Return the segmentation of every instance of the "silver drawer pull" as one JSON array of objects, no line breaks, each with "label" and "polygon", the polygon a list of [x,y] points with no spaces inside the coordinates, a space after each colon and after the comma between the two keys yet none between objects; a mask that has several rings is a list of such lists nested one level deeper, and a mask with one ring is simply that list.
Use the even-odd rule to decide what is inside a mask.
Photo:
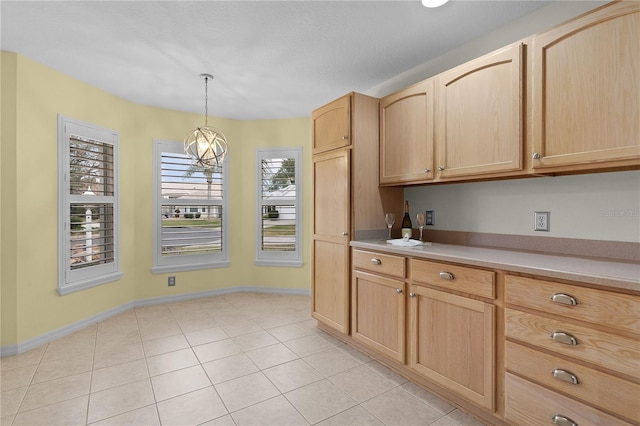
[{"label": "silver drawer pull", "polygon": [[552,302],[561,304],[574,306],[578,304],[578,303],[577,299],[570,295],[562,293],[554,293],[551,297]]},{"label": "silver drawer pull", "polygon": [[413,292],[410,292],[409,295],[409,297],[413,298],[417,295]]},{"label": "silver drawer pull", "polygon": [[397,290],[396,288],[396,293],[398,294],[402,294],[403,292],[403,290],[398,288]]},{"label": "silver drawer pull", "polygon": [[576,375],[570,372],[563,369],[555,369],[551,372],[553,377],[558,379],[575,385],[579,384],[579,381]]},{"label": "silver drawer pull", "polygon": [[382,261],[378,258],[371,258],[371,263],[375,265],[381,265]]},{"label": "silver drawer pull", "polygon": [[578,342],[576,338],[570,334],[565,332],[557,331],[556,331],[551,334],[551,338],[555,341],[565,344],[574,346],[578,344]]},{"label": "silver drawer pull", "polygon": [[449,272],[443,271],[442,270],[439,274],[439,277],[443,279],[449,280],[453,280],[455,279],[454,274]]},{"label": "silver drawer pull", "polygon": [[565,416],[559,415],[553,415],[552,420],[555,425],[562,426],[577,426],[579,425],[569,418]]}]

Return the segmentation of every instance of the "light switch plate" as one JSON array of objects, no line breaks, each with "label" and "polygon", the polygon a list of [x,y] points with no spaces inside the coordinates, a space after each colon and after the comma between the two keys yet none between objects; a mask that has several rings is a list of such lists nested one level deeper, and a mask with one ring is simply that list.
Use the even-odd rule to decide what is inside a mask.
[{"label": "light switch plate", "polygon": [[550,232],[550,212],[538,211],[534,213],[535,217],[534,231],[541,231]]}]

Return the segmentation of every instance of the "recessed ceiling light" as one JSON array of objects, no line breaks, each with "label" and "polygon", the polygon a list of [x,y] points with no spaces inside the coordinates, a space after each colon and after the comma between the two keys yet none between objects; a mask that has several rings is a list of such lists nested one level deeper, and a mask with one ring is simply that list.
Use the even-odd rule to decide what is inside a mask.
[{"label": "recessed ceiling light", "polygon": [[435,8],[443,5],[449,1],[450,0],[422,0],[422,5],[429,8]]}]

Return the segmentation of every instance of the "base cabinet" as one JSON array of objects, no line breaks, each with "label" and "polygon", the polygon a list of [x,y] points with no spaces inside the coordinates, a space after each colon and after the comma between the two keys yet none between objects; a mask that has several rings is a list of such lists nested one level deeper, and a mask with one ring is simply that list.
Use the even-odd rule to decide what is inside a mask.
[{"label": "base cabinet", "polygon": [[631,424],[567,397],[522,379],[514,375],[506,373],[505,388],[506,407],[505,420],[511,425],[546,426],[556,425],[563,426],[596,426],[600,425],[615,426],[627,426]]},{"label": "base cabinet", "polygon": [[359,271],[354,271],[352,281],[352,293],[351,297],[352,309],[352,339],[359,341],[386,356],[403,363],[405,362],[405,300],[404,289],[405,285],[403,281]]},{"label": "base cabinet", "polygon": [[561,283],[527,277],[507,275],[505,279],[505,314],[506,420],[514,424],[550,424],[549,419],[555,416],[571,420],[560,424],[597,425],[640,424],[640,298],[635,295],[584,287],[574,283]]},{"label": "base cabinet", "polygon": [[412,284],[409,295],[409,367],[436,383],[457,393],[477,405],[493,411],[495,406],[494,399],[494,373],[495,317],[495,307],[488,303]]}]

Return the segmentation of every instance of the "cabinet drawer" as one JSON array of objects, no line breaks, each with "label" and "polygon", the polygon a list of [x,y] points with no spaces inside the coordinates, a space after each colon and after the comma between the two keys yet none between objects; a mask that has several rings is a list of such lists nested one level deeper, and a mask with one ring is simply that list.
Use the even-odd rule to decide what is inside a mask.
[{"label": "cabinet drawer", "polygon": [[625,380],[543,352],[511,342],[506,342],[506,366],[507,370],[551,388],[571,395],[597,407],[635,421],[640,421],[640,384]]},{"label": "cabinet drawer", "polygon": [[406,273],[405,258],[401,256],[358,250],[353,250],[352,255],[352,260],[354,268],[392,276],[402,278],[404,278]]},{"label": "cabinet drawer", "polygon": [[427,284],[439,287],[445,289],[454,290],[491,299],[495,299],[495,285],[494,287],[495,276],[494,272],[472,268],[412,259],[411,262],[411,278],[413,282]]},{"label": "cabinet drawer", "polygon": [[[520,341],[597,365],[636,378],[640,378],[640,345],[637,340],[614,334],[593,329],[507,308],[505,312],[505,333],[508,338]],[[557,334],[555,340],[551,335],[555,333],[566,333],[563,335]],[[575,339],[574,344],[570,344],[571,337]]]},{"label": "cabinet drawer", "polygon": [[627,425],[631,424],[596,409],[520,378],[507,373],[505,383],[505,420],[509,423],[515,425],[546,425],[551,426],[555,424],[562,425],[569,425],[573,423],[564,423],[554,422],[554,416],[561,416],[571,420],[575,425],[583,426],[608,425],[606,426]]},{"label": "cabinet drawer", "polygon": [[640,297],[603,290],[522,277],[507,275],[506,280],[506,294],[505,299],[508,304],[516,305],[555,314],[608,326],[617,329],[640,334]]}]

